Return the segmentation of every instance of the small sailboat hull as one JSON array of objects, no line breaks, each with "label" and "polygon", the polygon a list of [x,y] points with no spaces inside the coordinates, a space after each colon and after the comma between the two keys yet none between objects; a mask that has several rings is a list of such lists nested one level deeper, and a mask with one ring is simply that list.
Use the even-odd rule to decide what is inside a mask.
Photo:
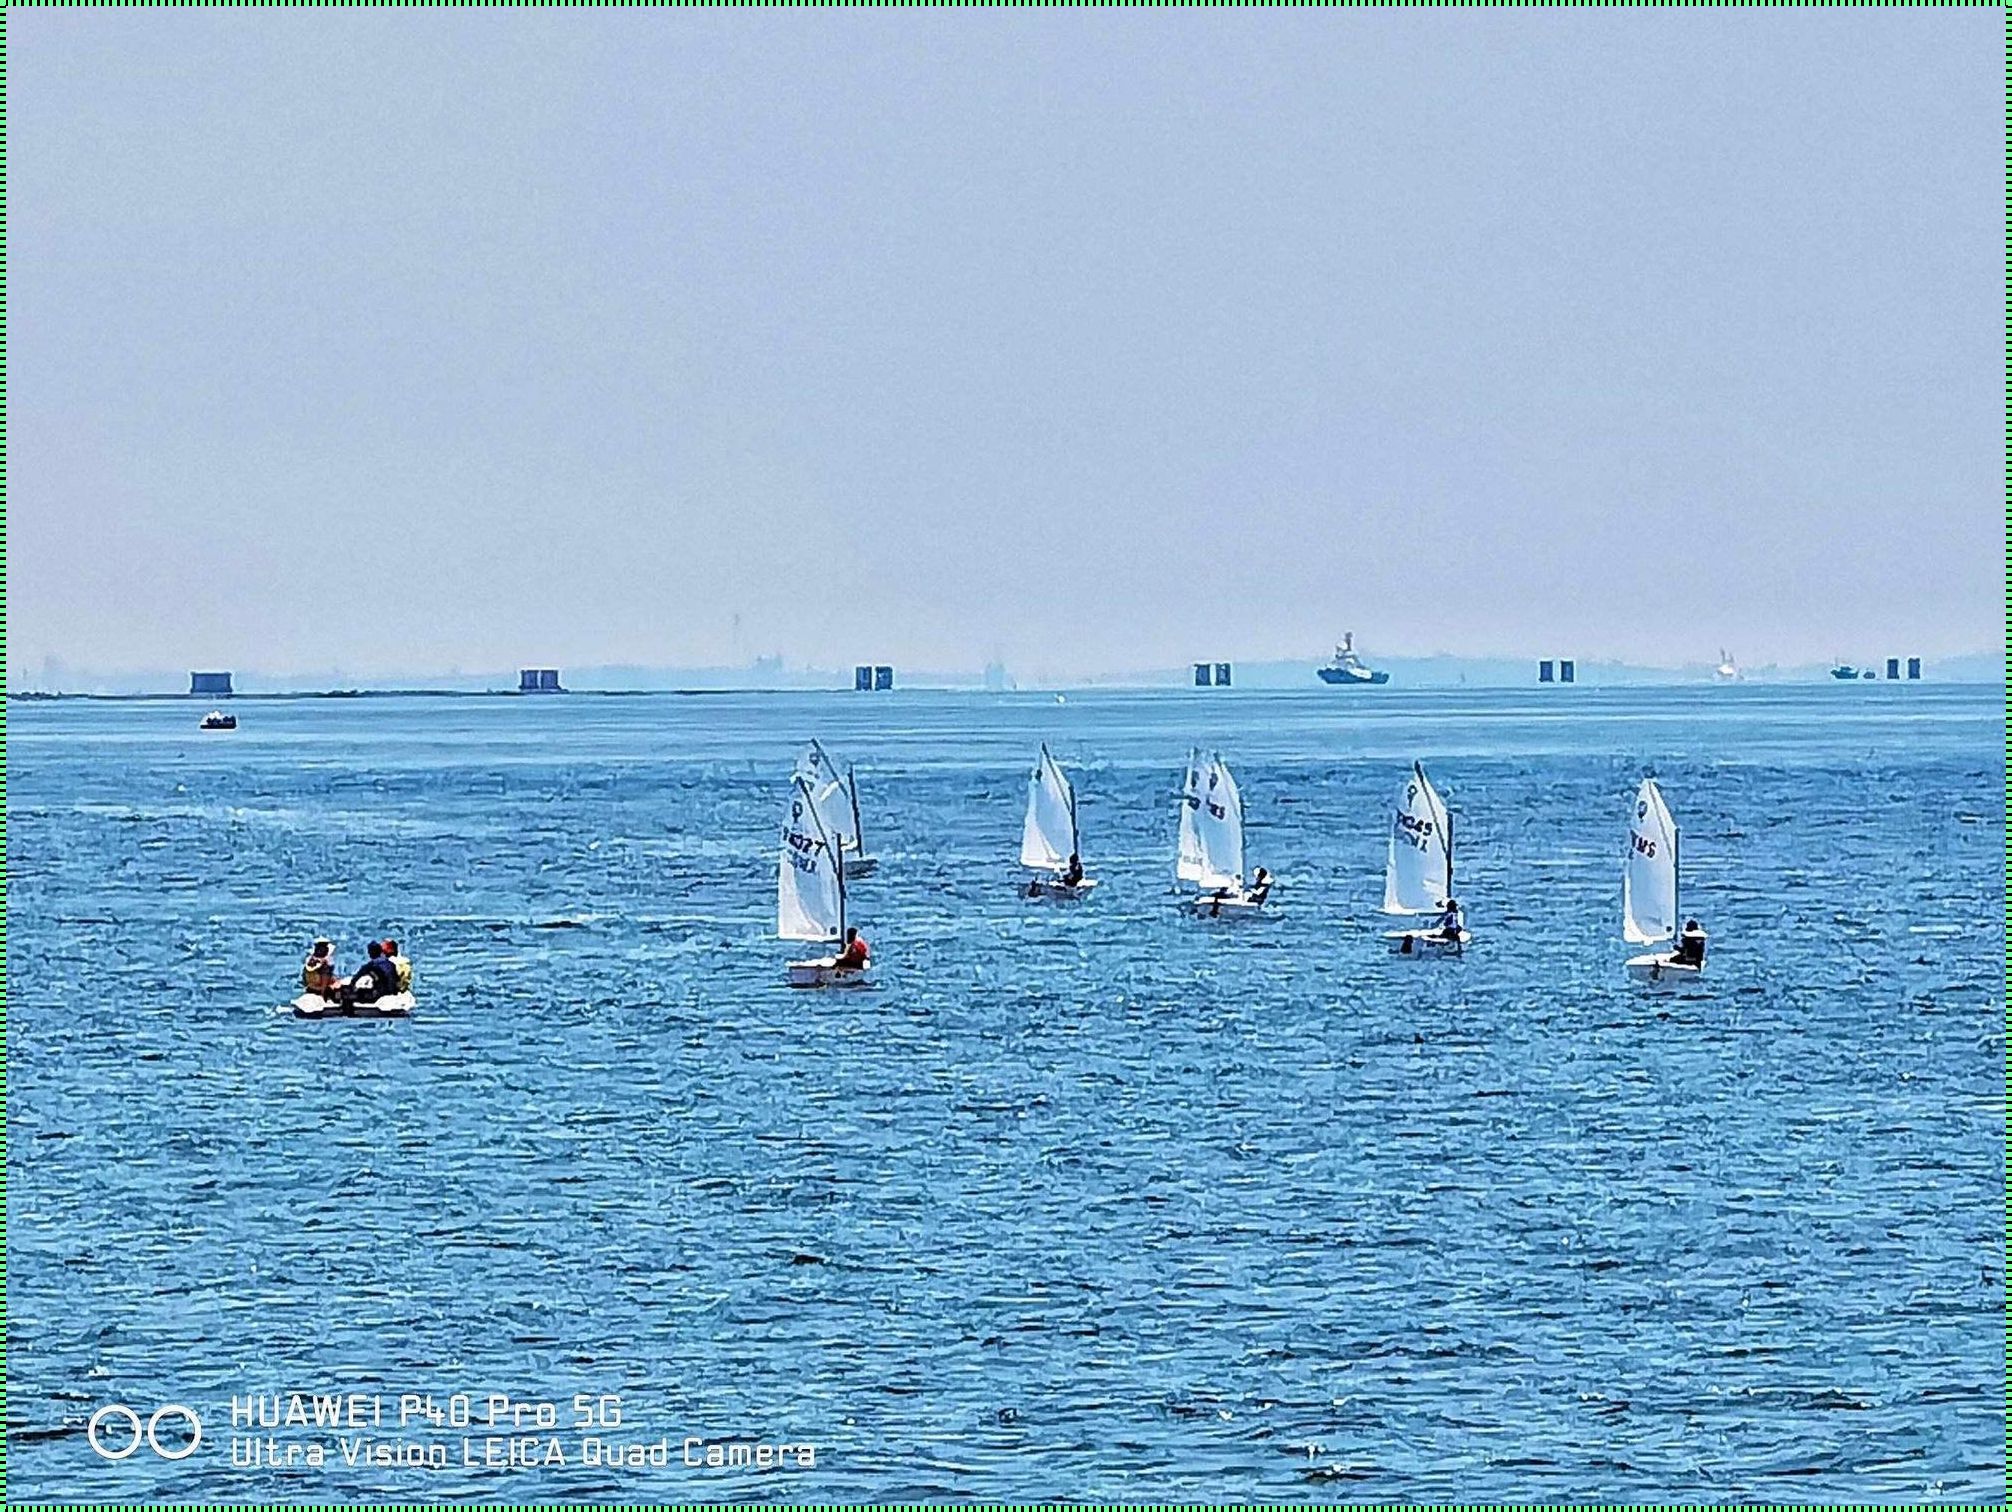
[{"label": "small sailboat hull", "polygon": [[369,1003],[344,1004],[323,998],[317,994],[304,993],[290,1004],[293,1016],[300,1019],[395,1019],[408,1018],[414,1009],[414,997],[409,991],[381,998]]},{"label": "small sailboat hull", "polygon": [[1632,979],[1643,982],[1674,985],[1694,983],[1701,979],[1702,969],[1699,965],[1680,962],[1672,953],[1646,954],[1631,958],[1625,964],[1625,969]]},{"label": "small sailboat hull", "polygon": [[827,957],[818,959],[790,962],[787,967],[787,984],[793,988],[831,988],[862,987],[871,985],[870,969],[838,968],[835,958]]},{"label": "small sailboat hull", "polygon": [[1031,899],[1057,901],[1076,901],[1085,898],[1098,884],[1095,879],[1087,879],[1075,884],[1069,884],[1053,878],[1034,878],[1026,884],[1024,895]]},{"label": "small sailboat hull", "polygon": [[1449,937],[1441,929],[1386,932],[1385,936],[1392,955],[1410,958],[1426,958],[1461,957],[1472,938],[1470,933],[1462,928],[1455,937]]},{"label": "small sailboat hull", "polygon": [[1268,900],[1261,901],[1243,893],[1224,894],[1204,893],[1188,901],[1186,908],[1194,917],[1208,919],[1217,918],[1239,920],[1257,917]]}]

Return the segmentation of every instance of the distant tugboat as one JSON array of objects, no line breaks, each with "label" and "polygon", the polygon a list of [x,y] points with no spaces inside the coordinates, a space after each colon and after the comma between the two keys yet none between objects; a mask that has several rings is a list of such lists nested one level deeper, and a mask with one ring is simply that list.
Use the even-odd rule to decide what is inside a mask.
[{"label": "distant tugboat", "polygon": [[1720,655],[1721,659],[1714,673],[1715,680],[1721,683],[1731,683],[1741,681],[1743,676],[1736,664],[1727,652],[1722,647]]},{"label": "distant tugboat", "polygon": [[1862,671],[1853,665],[1840,663],[1831,669],[1830,674],[1833,679],[1842,681],[1861,680],[1876,680],[1876,671],[1868,667]]},{"label": "distant tugboat", "polygon": [[1383,685],[1389,681],[1388,671],[1370,669],[1355,654],[1352,643],[1352,632],[1345,632],[1343,641],[1336,649],[1332,661],[1317,671],[1322,681],[1331,685]]},{"label": "distant tugboat", "polygon": [[237,728],[236,716],[213,710],[202,719],[200,728],[206,731],[233,730]]}]

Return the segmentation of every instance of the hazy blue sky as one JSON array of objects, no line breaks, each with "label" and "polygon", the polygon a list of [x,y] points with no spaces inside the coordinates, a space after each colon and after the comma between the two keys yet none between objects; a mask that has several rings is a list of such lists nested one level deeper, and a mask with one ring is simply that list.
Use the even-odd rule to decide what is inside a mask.
[{"label": "hazy blue sky", "polygon": [[389,670],[617,661],[705,663],[776,649],[796,660],[974,667],[996,651],[1030,674],[1323,653],[1345,627],[1380,653],[1567,651],[1668,661],[1984,650],[2004,633],[2003,14],[1981,11],[915,13],[15,11],[8,16],[9,613],[13,663]]}]

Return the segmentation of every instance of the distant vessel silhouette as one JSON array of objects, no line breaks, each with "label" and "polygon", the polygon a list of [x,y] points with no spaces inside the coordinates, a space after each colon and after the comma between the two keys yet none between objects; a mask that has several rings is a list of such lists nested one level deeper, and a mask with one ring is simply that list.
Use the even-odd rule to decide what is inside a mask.
[{"label": "distant vessel silhouette", "polygon": [[1325,684],[1345,686],[1382,685],[1389,681],[1389,672],[1368,668],[1353,651],[1352,632],[1345,632],[1342,643],[1337,647],[1330,663],[1318,669],[1318,675]]}]

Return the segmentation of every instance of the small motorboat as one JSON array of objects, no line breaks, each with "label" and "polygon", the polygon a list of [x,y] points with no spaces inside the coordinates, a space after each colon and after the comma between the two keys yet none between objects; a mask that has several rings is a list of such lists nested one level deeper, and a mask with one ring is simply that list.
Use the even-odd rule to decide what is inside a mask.
[{"label": "small motorboat", "polygon": [[346,1003],[329,999],[315,993],[304,993],[295,999],[291,1005],[293,1016],[300,1019],[400,1019],[409,1017],[415,1005],[413,993],[403,992],[363,1002]]},{"label": "small motorboat", "polygon": [[202,718],[199,728],[205,731],[215,731],[236,730],[238,723],[236,717],[214,709]]},{"label": "small motorboat", "polygon": [[1876,680],[1877,675],[1876,670],[1870,667],[1861,669],[1853,665],[1840,663],[1832,667],[1830,674],[1833,679],[1841,681]]}]

